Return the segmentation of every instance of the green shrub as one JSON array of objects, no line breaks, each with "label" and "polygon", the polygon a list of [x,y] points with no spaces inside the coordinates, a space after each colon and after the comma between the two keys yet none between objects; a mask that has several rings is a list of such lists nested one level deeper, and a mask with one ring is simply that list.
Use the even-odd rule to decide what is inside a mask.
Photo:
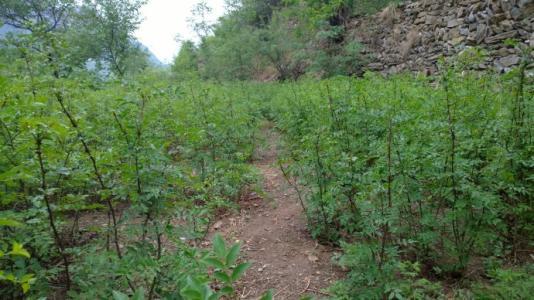
[{"label": "green shrub", "polygon": [[534,290],[534,283],[533,279],[534,275],[534,269],[533,265],[529,264],[520,268],[500,268],[492,270],[488,273],[491,279],[488,284],[480,283],[475,284],[473,288],[473,294],[476,299],[527,299],[531,297]]}]

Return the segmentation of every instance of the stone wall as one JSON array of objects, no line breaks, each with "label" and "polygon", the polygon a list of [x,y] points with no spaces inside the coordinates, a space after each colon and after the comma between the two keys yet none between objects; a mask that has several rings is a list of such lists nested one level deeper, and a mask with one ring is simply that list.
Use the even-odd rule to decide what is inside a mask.
[{"label": "stone wall", "polygon": [[[521,62],[521,49],[534,48],[534,0],[421,0],[419,1],[407,1],[395,7],[388,7],[378,14],[370,17],[354,19],[349,26],[349,32],[353,38],[363,43],[371,59],[368,69],[390,73],[394,73],[405,70],[417,71],[432,73],[436,71],[436,62],[442,55],[446,57],[454,56],[468,47],[479,47],[485,49],[488,54],[487,59],[475,67],[479,69],[495,68],[500,72],[505,72]],[[504,42],[510,38],[520,42],[514,46]]]}]

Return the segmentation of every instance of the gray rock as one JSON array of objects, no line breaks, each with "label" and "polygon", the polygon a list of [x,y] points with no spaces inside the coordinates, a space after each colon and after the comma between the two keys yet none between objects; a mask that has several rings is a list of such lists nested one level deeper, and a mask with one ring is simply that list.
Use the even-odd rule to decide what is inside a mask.
[{"label": "gray rock", "polygon": [[425,23],[425,17],[420,17],[422,18],[417,18],[414,22],[415,25],[417,25]]},{"label": "gray rock", "polygon": [[384,69],[384,64],[380,63],[370,63],[368,66],[369,69],[372,70],[380,70]]},{"label": "gray rock", "polygon": [[503,31],[508,31],[513,30],[513,21],[509,20],[504,20],[500,22],[499,25]]},{"label": "gray rock", "polygon": [[455,39],[461,36],[460,31],[458,28],[454,28],[449,31],[449,39]]},{"label": "gray rock", "polygon": [[502,10],[502,11],[507,12],[511,10],[513,6],[513,5],[510,0],[500,0],[500,6]]},{"label": "gray rock", "polygon": [[507,16],[504,14],[495,14],[490,20],[491,24],[497,24],[507,19]]},{"label": "gray rock", "polygon": [[496,69],[498,73],[504,73],[506,72],[506,68],[498,61],[497,60],[494,62],[495,68]]},{"label": "gray rock", "polygon": [[514,7],[510,12],[510,16],[515,20],[517,20],[521,17],[522,13],[520,9],[518,7]]},{"label": "gray rock", "polygon": [[506,67],[510,67],[518,64],[520,61],[521,60],[519,56],[515,55],[510,55],[500,59],[499,62],[502,66]]},{"label": "gray rock", "polygon": [[464,7],[462,7],[458,9],[456,17],[458,18],[462,18],[466,15],[467,11]]},{"label": "gray rock", "polygon": [[485,24],[481,23],[480,22],[477,26],[476,32],[475,33],[473,37],[472,35],[472,40],[479,44],[483,41],[488,34],[488,28]]},{"label": "gray rock", "polygon": [[520,7],[523,7],[529,4],[532,4],[532,0],[519,0],[517,5]]},{"label": "gray rock", "polygon": [[434,16],[428,15],[427,15],[425,19],[425,24],[427,25],[431,25],[433,27],[438,25],[438,18]]},{"label": "gray rock", "polygon": [[502,27],[501,27],[497,25],[491,25],[491,27],[492,31],[496,34],[499,34],[505,32]]},{"label": "gray rock", "polygon": [[526,39],[530,38],[529,37],[529,32],[525,30],[521,29],[519,29],[518,32],[521,37],[521,38]]},{"label": "gray rock", "polygon": [[469,23],[473,23],[477,20],[476,19],[475,15],[471,12],[467,18],[466,21]]},{"label": "gray rock", "polygon": [[465,41],[465,37],[461,36],[459,37],[457,37],[450,40],[452,41],[450,41],[453,46],[456,46],[464,42]]},{"label": "gray rock", "polygon": [[484,41],[489,44],[491,44],[499,42],[506,39],[515,37],[517,35],[517,31],[513,30],[511,31],[510,31],[502,33],[489,37],[485,38]]},{"label": "gray rock", "polygon": [[452,20],[448,20],[447,25],[448,28],[451,28],[456,27],[464,22],[463,21],[462,19],[450,19]]},{"label": "gray rock", "polygon": [[[488,53],[486,61],[475,68],[481,70],[495,67],[499,72],[506,72],[521,61],[520,45],[525,49],[529,46],[534,48],[534,0],[412,0],[404,2],[403,6],[398,7],[399,14],[396,23],[396,29],[385,24],[375,24],[375,29],[370,29],[370,34],[359,37],[364,44],[371,46],[368,53],[374,54],[375,59],[372,63],[367,65],[367,69],[393,73],[405,70],[422,70],[433,65],[439,56],[454,57],[468,45],[484,48]],[[399,45],[404,42],[404,37],[412,30],[417,31],[420,41],[411,46],[407,56],[403,57]],[[502,43],[508,38],[514,38],[518,40],[518,47],[507,47]],[[366,33],[363,27],[368,23],[365,19],[358,23],[352,22],[355,34],[361,28]]]},{"label": "gray rock", "polygon": [[495,53],[499,56],[506,56],[510,54],[507,48],[499,48]]}]

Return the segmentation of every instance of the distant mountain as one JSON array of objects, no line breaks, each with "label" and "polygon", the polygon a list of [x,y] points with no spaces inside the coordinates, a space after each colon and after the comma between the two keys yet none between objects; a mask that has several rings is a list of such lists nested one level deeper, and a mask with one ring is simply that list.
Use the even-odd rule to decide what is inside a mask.
[{"label": "distant mountain", "polygon": [[137,40],[136,39],[133,43],[137,46],[143,51],[147,53],[147,58],[150,64],[156,67],[161,67],[166,65],[158,59],[155,55],[149,48],[139,41]]}]

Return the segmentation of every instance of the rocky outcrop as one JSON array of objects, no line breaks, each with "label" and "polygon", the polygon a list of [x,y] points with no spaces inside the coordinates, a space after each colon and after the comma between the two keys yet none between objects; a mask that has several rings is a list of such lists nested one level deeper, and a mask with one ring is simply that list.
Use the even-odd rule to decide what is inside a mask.
[{"label": "rocky outcrop", "polygon": [[[367,69],[391,73],[407,70],[433,73],[437,70],[436,62],[441,56],[452,57],[470,47],[478,47],[484,49],[487,54],[486,58],[474,67],[478,69],[494,68],[503,73],[520,63],[522,52],[529,47],[531,52],[534,47],[534,0],[422,0],[418,1],[407,1],[396,6],[390,6],[377,15],[353,20],[349,27],[352,37],[366,45],[366,51],[372,60]],[[508,43],[511,39],[516,42]]]}]

